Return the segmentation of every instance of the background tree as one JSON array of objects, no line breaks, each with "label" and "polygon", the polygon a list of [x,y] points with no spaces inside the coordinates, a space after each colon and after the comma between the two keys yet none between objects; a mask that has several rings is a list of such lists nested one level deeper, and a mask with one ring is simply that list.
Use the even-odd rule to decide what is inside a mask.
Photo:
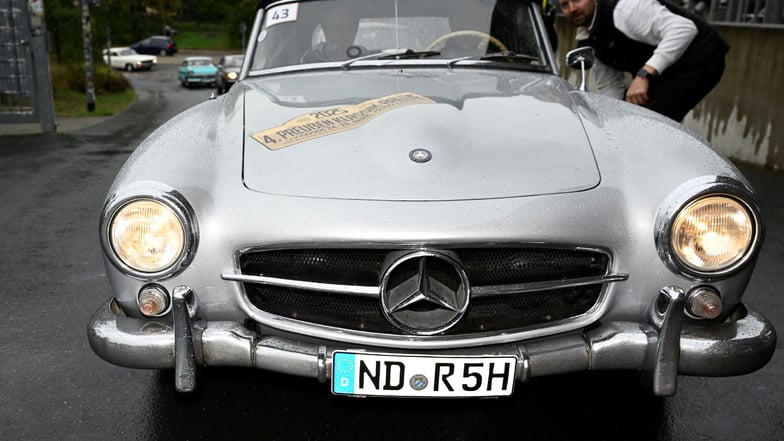
[{"label": "background tree", "polygon": [[[110,43],[114,46],[129,45],[151,35],[163,35],[167,25],[176,29],[179,23],[189,22],[201,24],[224,25],[229,41],[237,48],[241,47],[242,37],[239,27],[243,22],[246,26],[246,41],[254,18],[258,0],[238,0],[234,2],[217,0],[92,0],[95,5],[90,8],[94,60],[101,60],[102,50]],[[46,9],[46,19],[51,38],[53,52],[59,64],[83,61],[83,46],[81,0],[47,0]]]},{"label": "background tree", "polygon": [[241,47],[242,35],[240,32],[241,26],[244,22],[246,29],[245,41],[246,43],[254,20],[256,10],[259,0],[238,0],[229,11],[225,20],[227,26],[227,30],[230,42],[237,47]]},{"label": "background tree", "polygon": [[[174,23],[182,8],[182,0],[103,0],[95,2],[90,8],[91,26],[94,57],[98,57],[106,46],[110,37],[112,46],[127,45],[153,34],[163,34],[165,25]],[[80,0],[47,0],[46,15],[47,27],[51,35],[52,47],[57,63],[65,63],[83,60],[82,10]]]},{"label": "background tree", "polygon": [[225,19],[228,12],[236,6],[234,2],[227,2],[219,0],[183,0],[183,6],[180,11],[180,15],[183,20],[199,23],[222,23]]}]

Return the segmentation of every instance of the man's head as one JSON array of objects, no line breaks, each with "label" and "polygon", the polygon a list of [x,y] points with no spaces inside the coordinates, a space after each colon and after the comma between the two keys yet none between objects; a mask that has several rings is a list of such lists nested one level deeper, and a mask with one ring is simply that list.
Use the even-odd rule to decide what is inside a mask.
[{"label": "man's head", "polygon": [[326,11],[324,21],[321,25],[324,34],[326,46],[328,51],[333,58],[338,59],[345,59],[347,49],[352,46],[355,38],[358,26],[358,18],[354,16],[350,10],[344,7],[334,7]]},{"label": "man's head", "polygon": [[592,22],[596,6],[595,0],[559,0],[559,4],[565,18],[573,24],[577,26],[589,26]]}]

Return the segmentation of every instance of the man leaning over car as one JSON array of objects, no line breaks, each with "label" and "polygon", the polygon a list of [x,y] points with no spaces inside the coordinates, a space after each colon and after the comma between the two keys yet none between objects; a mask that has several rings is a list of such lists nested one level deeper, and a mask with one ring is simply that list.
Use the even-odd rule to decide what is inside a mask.
[{"label": "man leaning over car", "polygon": [[[667,0],[558,0],[566,19],[576,26],[578,46],[593,46],[598,60],[593,70],[596,87],[600,93],[646,107],[679,122],[719,83],[725,67],[725,56],[729,49],[728,43],[708,23]],[[631,73],[633,78],[627,89],[625,72]]]}]

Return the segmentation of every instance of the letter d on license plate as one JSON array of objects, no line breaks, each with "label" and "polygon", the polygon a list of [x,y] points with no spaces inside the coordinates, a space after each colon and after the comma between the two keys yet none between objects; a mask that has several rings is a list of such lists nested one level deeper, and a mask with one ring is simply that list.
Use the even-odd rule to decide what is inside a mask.
[{"label": "letter d on license plate", "polygon": [[515,357],[466,356],[456,357],[426,356],[414,356],[390,354],[333,352],[332,385],[333,394],[374,396],[425,397],[478,397],[511,395],[514,386],[516,361]]}]

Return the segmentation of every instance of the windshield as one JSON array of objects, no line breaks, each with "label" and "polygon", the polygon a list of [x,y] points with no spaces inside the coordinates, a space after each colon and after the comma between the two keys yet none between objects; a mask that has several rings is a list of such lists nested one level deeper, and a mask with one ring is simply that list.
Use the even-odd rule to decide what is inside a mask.
[{"label": "windshield", "polygon": [[191,66],[211,66],[213,62],[209,59],[197,59],[195,60],[188,60],[186,61],[186,65]]},{"label": "windshield", "polygon": [[243,56],[239,55],[235,56],[229,56],[225,57],[224,62],[224,66],[229,67],[241,67],[243,60]]},{"label": "windshield", "polygon": [[444,64],[443,60],[478,59],[532,66],[545,67],[548,62],[534,15],[536,3],[518,0],[312,0],[297,2],[273,2],[264,12],[250,71],[290,66],[356,60],[349,63],[352,67],[363,61],[377,59],[415,59]]}]

